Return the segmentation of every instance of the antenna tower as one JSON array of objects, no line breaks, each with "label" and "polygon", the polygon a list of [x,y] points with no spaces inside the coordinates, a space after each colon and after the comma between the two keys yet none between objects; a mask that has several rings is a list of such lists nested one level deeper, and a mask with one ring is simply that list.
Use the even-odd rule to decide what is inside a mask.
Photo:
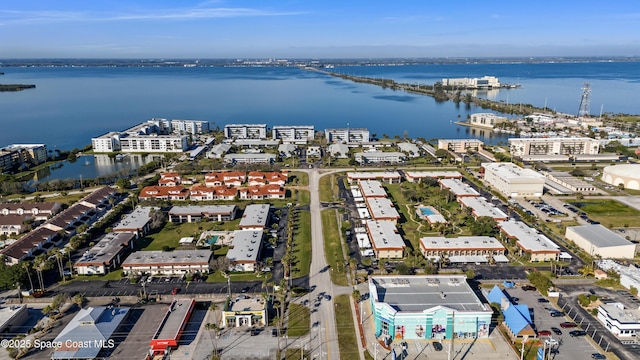
[{"label": "antenna tower", "polygon": [[583,87],[582,90],[582,94],[579,107],[578,113],[578,117],[588,117],[590,114],[590,93],[591,95],[590,83],[586,82],[585,82]]}]

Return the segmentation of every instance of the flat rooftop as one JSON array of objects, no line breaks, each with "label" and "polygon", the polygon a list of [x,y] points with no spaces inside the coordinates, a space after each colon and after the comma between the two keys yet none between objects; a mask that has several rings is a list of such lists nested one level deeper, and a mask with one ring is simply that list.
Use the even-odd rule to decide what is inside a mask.
[{"label": "flat rooftop", "polygon": [[136,235],[133,233],[124,232],[116,233],[112,232],[105,235],[89,250],[85,252],[82,256],[74,265],[75,266],[102,265],[108,263],[117,255],[118,255],[123,248],[131,245],[130,242],[135,239]]},{"label": "flat rooftop", "polygon": [[544,184],[544,176],[531,169],[525,169],[511,163],[482,163],[481,165],[487,170],[493,171],[497,176],[509,182],[532,182]]},{"label": "flat rooftop", "polygon": [[504,212],[497,208],[493,205],[487,202],[484,198],[476,197],[462,197],[458,199],[465,207],[469,207],[472,209],[476,216],[487,216],[496,219],[507,219],[508,217]]},{"label": "flat rooftop", "polygon": [[233,213],[236,209],[235,205],[206,205],[204,206],[174,206],[169,210],[169,214],[174,215],[190,215],[213,214],[229,214]]},{"label": "flat rooftop", "polygon": [[246,230],[242,231],[236,231],[230,248],[226,256],[230,261],[239,262],[256,262],[261,248],[263,234],[262,230]]},{"label": "flat rooftop", "polygon": [[265,307],[264,303],[258,298],[252,298],[244,299],[238,298],[231,302],[230,305],[229,311],[237,312],[250,311],[262,311]]},{"label": "flat rooftop", "polygon": [[484,249],[488,250],[499,249],[504,250],[505,248],[497,239],[487,236],[464,236],[462,237],[453,238],[437,237],[424,237],[420,239],[421,245],[423,249],[432,249],[436,250],[447,249],[476,249],[480,250]]},{"label": "flat rooftop", "polygon": [[371,213],[372,218],[377,219],[399,219],[400,215],[393,204],[391,200],[387,198],[371,197],[366,197],[366,202]]},{"label": "flat rooftop", "polygon": [[572,231],[586,240],[595,246],[601,248],[630,245],[633,244],[620,235],[608,229],[604,226],[600,224],[596,224],[594,225],[585,225],[568,227],[566,231]]},{"label": "flat rooftop", "polygon": [[622,308],[618,307],[623,305],[620,303],[617,307],[615,302],[610,304],[606,304],[600,305],[608,314],[610,318],[617,320],[621,323],[632,324],[640,324],[640,310],[636,309]]},{"label": "flat rooftop", "polygon": [[366,225],[371,239],[376,250],[393,249],[404,249],[406,246],[402,237],[397,233],[397,229],[394,223],[390,221],[383,221],[367,220]]},{"label": "flat rooftop", "polygon": [[260,227],[265,228],[268,218],[270,206],[269,204],[251,204],[246,207],[243,215],[239,225],[240,228],[251,227]]},{"label": "flat rooftop", "polygon": [[485,311],[485,307],[481,302],[467,283],[465,275],[430,275],[428,276],[374,276],[370,278],[370,291],[375,301],[386,303],[398,311],[405,312],[420,312],[438,306],[443,306],[460,311]]},{"label": "flat rooftop", "polygon": [[151,221],[150,212],[153,208],[151,207],[137,207],[132,213],[125,215],[123,219],[112,229],[115,231],[121,231],[129,229],[141,229],[145,227],[145,225]]},{"label": "flat rooftop", "polygon": [[363,197],[387,197],[386,191],[380,182],[376,180],[361,180],[359,184]]},{"label": "flat rooftop", "polygon": [[439,180],[439,183],[444,187],[448,189],[456,196],[479,196],[480,194],[472,187],[468,184],[464,183],[459,179],[445,179],[447,178]]},{"label": "flat rooftop", "polygon": [[503,232],[504,232],[510,237],[516,238],[521,247],[530,252],[551,252],[560,253],[559,246],[547,237],[536,230],[519,221],[505,221],[497,223]]},{"label": "flat rooftop", "polygon": [[195,300],[191,299],[180,299],[173,301],[164,321],[161,324],[159,329],[153,339],[177,339],[183,323],[187,321],[187,316],[191,307]]},{"label": "flat rooftop", "polygon": [[462,174],[457,171],[404,171],[404,173],[407,177],[414,178],[462,178]]},{"label": "flat rooftop", "polygon": [[363,180],[367,179],[386,178],[401,178],[401,175],[396,171],[386,171],[384,172],[379,171],[375,172],[347,172],[347,177],[351,180]]},{"label": "flat rooftop", "polygon": [[133,253],[123,262],[122,266],[163,266],[187,264],[207,264],[213,253],[209,249],[203,250],[176,250],[167,252],[159,251],[137,251]]}]

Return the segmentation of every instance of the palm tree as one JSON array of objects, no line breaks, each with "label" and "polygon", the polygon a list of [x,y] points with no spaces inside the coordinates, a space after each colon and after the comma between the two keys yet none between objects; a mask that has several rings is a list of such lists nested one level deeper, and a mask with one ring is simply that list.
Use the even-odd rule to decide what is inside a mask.
[{"label": "palm tree", "polygon": [[40,287],[39,289],[44,292],[44,283],[43,276],[42,272],[45,270],[47,257],[46,259],[46,254],[42,254],[40,255],[39,255],[34,259],[34,263],[36,267],[36,270],[38,277]]},{"label": "palm tree", "polygon": [[210,338],[213,349],[212,355],[212,359],[218,359],[219,357],[218,350],[216,342],[217,333],[219,329],[218,325],[214,323],[209,323],[205,324],[205,329],[209,331]]},{"label": "palm tree", "polygon": [[30,286],[30,290],[33,291],[33,284],[32,279],[30,273],[30,264],[32,263],[27,262],[23,262],[23,267],[25,270],[27,274]]},{"label": "palm tree", "polygon": [[65,277],[64,272],[63,259],[63,255],[59,248],[52,248],[54,249],[50,252],[55,256],[59,272],[63,282],[66,280]]}]

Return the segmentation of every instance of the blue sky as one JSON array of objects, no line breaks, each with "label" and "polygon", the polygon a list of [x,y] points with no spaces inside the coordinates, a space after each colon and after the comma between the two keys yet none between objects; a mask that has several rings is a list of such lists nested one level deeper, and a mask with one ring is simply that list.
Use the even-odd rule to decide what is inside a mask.
[{"label": "blue sky", "polygon": [[605,1],[584,0],[580,1],[480,1],[470,0],[400,1],[296,0],[266,1],[117,0],[105,1],[81,0],[1,0],[0,5],[0,58],[238,58],[441,57],[564,56],[640,56],[640,2],[635,0]]}]

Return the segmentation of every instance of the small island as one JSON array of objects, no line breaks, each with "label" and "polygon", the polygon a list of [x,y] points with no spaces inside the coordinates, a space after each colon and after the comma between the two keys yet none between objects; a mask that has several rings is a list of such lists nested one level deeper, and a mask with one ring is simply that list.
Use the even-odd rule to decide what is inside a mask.
[{"label": "small island", "polygon": [[29,84],[0,84],[0,92],[11,91],[21,91],[27,89],[35,88],[36,86],[37,85]]}]

